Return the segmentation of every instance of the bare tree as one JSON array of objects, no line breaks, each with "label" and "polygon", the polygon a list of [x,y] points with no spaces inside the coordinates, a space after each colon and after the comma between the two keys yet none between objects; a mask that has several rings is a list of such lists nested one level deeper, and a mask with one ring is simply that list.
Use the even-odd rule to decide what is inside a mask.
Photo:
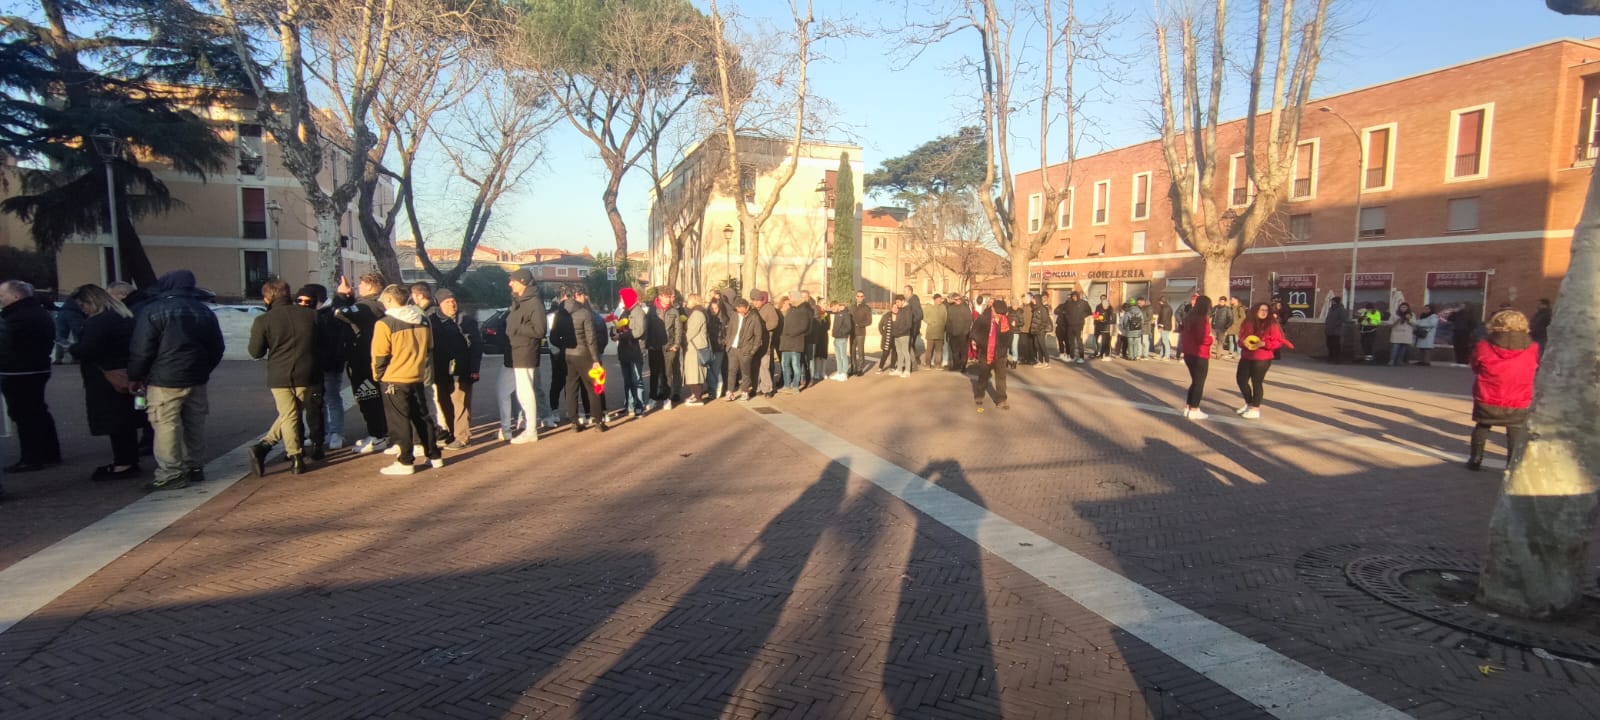
[{"label": "bare tree", "polygon": [[[1488,552],[1479,583],[1477,602],[1519,617],[1542,618],[1557,616],[1577,608],[1584,591],[1588,549],[1600,510],[1595,477],[1600,471],[1600,418],[1594,411],[1600,404],[1600,282],[1600,174],[1594,174],[1572,242],[1570,264],[1557,297],[1549,336],[1556,339],[1542,357],[1529,422],[1531,441],[1507,473],[1490,522]],[[1547,0],[1548,7],[1567,14],[1600,15],[1600,3],[1595,0]]]},{"label": "bare tree", "polygon": [[[693,293],[705,291],[706,284],[697,264],[686,274],[683,265],[686,259],[701,259],[698,250],[705,236],[705,212],[717,183],[722,161],[722,139],[714,136],[704,141],[694,152],[702,154],[699,162],[681,166],[676,174],[669,176],[661,166],[661,158],[679,155],[668,149],[669,143],[658,143],[649,153],[648,171],[651,179],[654,200],[651,211],[651,231],[666,247],[668,253],[666,285]],[[681,285],[686,276],[689,280],[689,286]]]},{"label": "bare tree", "polygon": [[[1202,20],[1194,3],[1175,16],[1181,61],[1179,86],[1174,87],[1170,65],[1170,23],[1162,22],[1155,26],[1161,99],[1160,137],[1163,155],[1172,181],[1168,191],[1175,227],[1180,239],[1203,256],[1202,291],[1212,295],[1228,293],[1232,261],[1258,238],[1290,195],[1303,113],[1320,59],[1330,0],[1313,0],[1309,18],[1297,13],[1294,0],[1256,0],[1255,49],[1247,69],[1248,101],[1243,122],[1243,160],[1247,179],[1246,198],[1230,198],[1230,210],[1218,212],[1214,191],[1217,166],[1217,133],[1225,73],[1230,57],[1226,36],[1228,0],[1211,0],[1213,10],[1208,67],[1201,67]],[[1264,99],[1268,52],[1273,55],[1269,89]],[[1258,127],[1265,118],[1265,133]]]},{"label": "bare tree", "polygon": [[919,198],[905,227],[913,242],[911,250],[902,250],[901,257],[910,262],[918,272],[937,278],[943,291],[967,292],[976,281],[982,270],[992,265],[988,260],[993,242],[993,236],[986,215],[974,195],[964,192],[934,194]]}]

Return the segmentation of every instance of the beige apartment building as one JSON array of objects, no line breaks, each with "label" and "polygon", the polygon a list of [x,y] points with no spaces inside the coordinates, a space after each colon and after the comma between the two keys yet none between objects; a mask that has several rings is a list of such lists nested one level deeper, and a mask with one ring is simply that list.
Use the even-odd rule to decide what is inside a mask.
[{"label": "beige apartment building", "polygon": [[[235,161],[221,171],[203,178],[152,165],[180,206],[164,214],[148,216],[134,221],[157,275],[181,267],[194,272],[200,284],[224,300],[258,298],[261,285],[272,276],[284,279],[293,287],[319,280],[315,218],[298,181],[283,167],[281,148],[260,125],[252,122],[256,99],[243,96],[197,109],[235,149]],[[123,277],[121,263],[109,232],[70,238],[57,260],[60,283],[64,289],[87,283],[104,284]],[[341,270],[350,278],[376,269],[376,262],[366,250],[353,207],[341,219],[342,248]],[[343,152],[331,146],[325,156],[324,187],[331,187],[341,180],[347,161]],[[7,216],[0,242],[33,249],[26,228]],[[381,215],[396,201],[393,186],[387,182],[381,185],[376,212]]]},{"label": "beige apartment building", "polygon": [[[740,136],[741,187],[735,191],[722,181],[725,158],[721,136],[713,136],[691,148],[664,180],[660,198],[652,192],[649,225],[649,278],[665,284],[672,257],[668,231],[686,233],[678,286],[681,292],[704,292],[724,284],[729,277],[740,277],[744,267],[744,239],[739,222],[737,202],[746,202],[754,212],[769,195],[789,158],[787,140]],[[847,153],[854,178],[858,229],[864,167],[859,146],[812,141],[802,145],[795,173],[783,189],[771,218],[763,226],[755,289],[783,292],[804,289],[820,296],[825,292],[832,233],[834,194],[841,154]],[[861,278],[861,237],[857,231],[852,277]]]}]

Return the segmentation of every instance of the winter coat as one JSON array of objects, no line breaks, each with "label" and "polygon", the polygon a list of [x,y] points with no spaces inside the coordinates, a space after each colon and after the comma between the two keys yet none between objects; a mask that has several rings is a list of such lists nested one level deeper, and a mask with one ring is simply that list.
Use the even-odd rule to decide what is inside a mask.
[{"label": "winter coat", "polygon": [[133,430],[139,426],[139,413],[134,407],[132,393],[118,392],[105,375],[106,371],[126,368],[134,322],[133,318],[125,318],[112,311],[104,311],[86,319],[80,329],[77,342],[68,350],[79,362],[85,393],[85,403],[89,428],[92,435],[100,436]]},{"label": "winter coat", "polygon": [[[1278,322],[1266,321],[1259,327],[1253,322],[1242,323],[1236,330],[1241,339],[1240,351],[1242,360],[1273,360],[1275,353],[1279,348],[1286,347],[1293,349],[1293,345],[1286,339]],[[1252,335],[1257,336],[1262,340],[1262,345],[1254,350],[1246,348],[1243,343],[1243,339]]]},{"label": "winter coat", "polygon": [[415,306],[408,305],[386,310],[386,315],[375,324],[371,349],[373,379],[390,384],[413,384],[430,382],[434,376],[432,364],[433,344],[431,328],[423,312]]},{"label": "winter coat", "polygon": [[1050,315],[1048,307],[1042,303],[1036,303],[1031,306],[1029,325],[1029,333],[1035,335],[1044,335],[1049,333],[1051,329]]},{"label": "winter coat", "polygon": [[707,314],[703,308],[688,309],[685,327],[685,352],[682,365],[683,381],[685,385],[696,385],[706,383],[706,366],[711,360],[711,344],[707,319]]},{"label": "winter coat", "polygon": [[963,302],[949,305],[947,310],[946,335],[959,338],[971,334],[973,323],[973,313],[970,305]]},{"label": "winter coat", "polygon": [[521,295],[513,299],[507,315],[504,333],[510,349],[512,368],[539,368],[541,345],[550,331],[544,305],[535,288],[527,287]]},{"label": "winter coat", "polygon": [[1156,308],[1157,323],[1162,331],[1172,331],[1176,329],[1174,312],[1170,304],[1163,300],[1155,306]]},{"label": "winter coat", "polygon": [[687,315],[682,306],[675,302],[665,308],[661,309],[661,320],[665,335],[664,349],[681,351],[686,346],[686,338]]},{"label": "winter coat", "polygon": [[37,296],[28,296],[0,310],[0,318],[5,324],[7,342],[0,345],[0,375],[50,374],[55,344],[55,328],[53,319],[43,300]]},{"label": "winter coat", "polygon": [[1411,345],[1415,343],[1416,339],[1414,330],[1416,323],[1413,316],[1396,314],[1391,321],[1390,334],[1390,344],[1396,344]]},{"label": "winter coat", "polygon": [[348,326],[353,337],[346,345],[346,363],[353,366],[370,366],[370,349],[374,334],[374,326],[386,313],[376,295],[353,298],[349,295],[335,296],[336,316]]},{"label": "winter coat", "polygon": [[1097,334],[1107,334],[1117,327],[1116,310],[1110,306],[1102,304],[1094,308],[1092,314],[1094,325],[1094,332]]},{"label": "winter coat", "polygon": [[316,310],[297,305],[288,298],[277,298],[270,303],[267,311],[253,320],[247,349],[251,357],[258,360],[267,357],[267,379],[269,388],[289,388],[320,387],[322,383],[322,368],[317,352]]},{"label": "winter coat", "polygon": [[726,325],[725,320],[728,314],[725,310],[720,314],[713,314],[708,306],[705,313],[707,330],[708,344],[709,349],[712,354],[723,353],[726,341]]},{"label": "winter coat", "polygon": [[1214,337],[1211,331],[1209,318],[1202,318],[1180,330],[1179,346],[1180,352],[1186,357],[1192,357],[1206,359],[1211,358],[1211,348],[1214,342]]},{"label": "winter coat", "polygon": [[923,309],[924,333],[925,337],[943,340],[946,334],[949,318],[949,306],[942,302],[929,305]]},{"label": "winter coat", "polygon": [[1057,316],[1062,319],[1069,334],[1080,333],[1086,320],[1094,314],[1094,310],[1087,301],[1080,298],[1076,300],[1070,299],[1058,307],[1056,311]]},{"label": "winter coat", "polygon": [[729,318],[729,338],[728,347],[729,351],[739,356],[748,357],[762,351],[768,340],[765,324],[755,311],[750,311],[741,316],[736,313]]},{"label": "winter coat", "polygon": [[779,340],[780,327],[783,319],[776,306],[770,302],[766,302],[760,308],[751,310],[751,314],[759,316],[765,327],[764,347],[769,350],[773,344]]},{"label": "winter coat", "polygon": [[476,323],[470,317],[460,316],[453,318],[440,311],[429,314],[434,344],[434,379],[436,384],[446,384],[457,378],[470,380],[472,374],[477,373],[481,363],[482,349],[476,337],[477,333]]},{"label": "winter coat", "polygon": [[[1128,306],[1119,315],[1118,327],[1121,335],[1131,337],[1142,334],[1147,323],[1143,312],[1137,306]],[[1139,325],[1137,329],[1133,327],[1135,316]]]},{"label": "winter coat", "polygon": [[647,303],[637,301],[621,316],[627,320],[627,325],[619,328],[617,333],[618,343],[617,355],[621,361],[643,362],[643,345],[651,323]]},{"label": "winter coat", "polygon": [[1210,320],[1214,332],[1221,332],[1227,335],[1226,331],[1234,326],[1234,317],[1231,308],[1224,306],[1217,306],[1212,309]]},{"label": "winter coat", "polygon": [[[1012,326],[1007,316],[994,317],[993,306],[987,308],[975,318],[971,336],[972,342],[978,353],[978,362],[985,364],[992,364],[997,361],[1003,361],[1009,349]],[[991,356],[989,347],[991,333],[995,336],[993,340],[993,353]]]},{"label": "winter coat", "polygon": [[568,361],[568,372],[587,372],[587,368],[572,368],[571,358],[581,358],[596,362],[601,358],[602,349],[597,337],[592,310],[588,306],[573,299],[568,299],[558,311],[565,314],[572,329],[572,345],[563,348]]},{"label": "winter coat", "polygon": [[781,332],[778,349],[781,352],[804,352],[807,344],[813,318],[813,314],[809,305],[803,304],[792,306],[783,317]]},{"label": "winter coat", "polygon": [[878,328],[882,341],[883,350],[887,350],[894,336],[895,316],[895,312],[891,309],[879,317]]},{"label": "winter coat", "polygon": [[813,307],[813,319],[808,342],[809,346],[808,353],[818,358],[827,358],[830,330],[830,313],[823,312],[817,315]]},{"label": "winter coat", "polygon": [[916,294],[909,294],[906,299],[906,306],[904,310],[908,319],[912,334],[916,334],[924,318],[924,313],[920,299]]},{"label": "winter coat", "polygon": [[1416,320],[1415,324],[1416,328],[1425,330],[1426,334],[1416,338],[1415,342],[1417,349],[1431,349],[1435,347],[1439,319],[1437,315],[1427,315]]},{"label": "winter coat", "polygon": [[855,332],[855,321],[852,311],[847,309],[831,312],[831,337],[838,339],[851,338]]},{"label": "winter coat", "polygon": [[1533,341],[1545,346],[1548,341],[1548,328],[1552,321],[1552,311],[1548,308],[1540,307],[1530,319],[1530,334]]},{"label": "winter coat", "polygon": [[183,388],[204,385],[224,355],[225,343],[215,313],[203,303],[215,296],[195,287],[193,274],[185,269],[163,275],[155,289],[155,297],[140,308],[130,343],[128,370],[130,380],[160,387]]},{"label": "winter coat", "polygon": [[1539,346],[1528,333],[1496,333],[1477,343],[1471,366],[1475,375],[1473,391],[1474,406],[1472,416],[1476,423],[1494,425],[1515,425],[1526,421],[1533,397],[1535,378],[1539,363]]},{"label": "winter coat", "polygon": [[1229,310],[1232,317],[1231,323],[1224,334],[1230,336],[1235,335],[1239,335],[1247,315],[1247,308],[1242,304],[1238,305],[1230,305]]},{"label": "winter coat", "polygon": [[355,332],[349,324],[340,320],[335,309],[331,307],[318,309],[316,319],[317,347],[316,352],[321,369],[324,373],[331,372],[342,372],[345,368],[348,357],[356,341]]},{"label": "winter coat", "polygon": [[869,304],[863,302],[855,305],[848,309],[852,319],[854,330],[857,336],[864,337],[867,331],[872,325],[873,312]]},{"label": "winter coat", "polygon": [[1342,304],[1336,301],[1329,306],[1324,324],[1325,328],[1325,336],[1341,336],[1343,333],[1343,328],[1347,320],[1347,313]]}]

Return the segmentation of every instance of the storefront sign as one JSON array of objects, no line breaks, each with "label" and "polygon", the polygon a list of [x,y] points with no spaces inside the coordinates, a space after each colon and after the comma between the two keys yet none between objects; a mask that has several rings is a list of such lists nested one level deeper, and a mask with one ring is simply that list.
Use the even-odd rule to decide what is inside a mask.
[{"label": "storefront sign", "polygon": [[1480,289],[1486,287],[1488,273],[1484,271],[1476,271],[1472,272],[1433,272],[1427,273],[1427,288],[1431,290],[1452,289]]},{"label": "storefront sign", "polygon": [[1123,270],[1111,270],[1091,271],[1085,274],[1087,278],[1094,280],[1103,280],[1114,279],[1135,278],[1142,279],[1146,277],[1145,269],[1125,269]]},{"label": "storefront sign", "polygon": [[1236,276],[1230,278],[1230,293],[1236,295],[1249,295],[1253,288],[1253,276]]},{"label": "storefront sign", "polygon": [[1066,270],[1045,270],[1043,271],[1032,271],[1030,274],[1030,279],[1048,281],[1054,279],[1068,279],[1075,278],[1077,274],[1076,271]]},{"label": "storefront sign", "polygon": [[1291,317],[1308,318],[1315,316],[1316,289],[1316,275],[1278,275],[1277,280],[1278,293],[1283,300]]},{"label": "storefront sign", "polygon": [[1279,290],[1314,290],[1316,287],[1316,280],[1317,276],[1313,274],[1306,275],[1279,275],[1277,278],[1277,286]]},{"label": "storefront sign", "polygon": [[[1357,278],[1357,290],[1389,290],[1393,284],[1393,273],[1360,273]],[[1347,272],[1342,279],[1345,288],[1348,289],[1350,284],[1350,276]]]}]

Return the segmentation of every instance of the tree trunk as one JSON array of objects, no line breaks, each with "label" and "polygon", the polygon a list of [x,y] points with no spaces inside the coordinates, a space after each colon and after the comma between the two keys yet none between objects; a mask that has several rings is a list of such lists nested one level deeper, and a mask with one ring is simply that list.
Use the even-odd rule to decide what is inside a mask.
[{"label": "tree trunk", "polygon": [[1221,256],[1211,255],[1203,255],[1203,276],[1199,291],[1215,300],[1218,296],[1231,296],[1231,290],[1230,283],[1232,259]]},{"label": "tree trunk", "polygon": [[617,258],[626,258],[628,253],[628,242],[626,226],[617,204],[620,182],[622,177],[620,172],[613,172],[602,196],[604,207],[615,237],[615,253]]},{"label": "tree trunk", "polygon": [[742,223],[740,233],[745,239],[745,250],[743,264],[740,275],[741,288],[748,298],[757,289],[764,289],[770,293],[771,288],[758,288],[757,284],[760,238],[759,228],[753,225]]},{"label": "tree trunk", "polygon": [[1010,254],[1010,267],[1011,281],[1009,301],[1014,306],[1030,290],[1030,272],[1029,261],[1020,254],[1015,252]]},{"label": "tree trunk", "polygon": [[1575,609],[1584,590],[1587,551],[1597,520],[1596,472],[1600,472],[1600,395],[1600,267],[1600,173],[1592,176],[1586,202],[1572,241],[1570,265],[1557,296],[1549,336],[1553,340],[1541,361],[1529,425],[1532,440],[1507,474],[1490,522],[1488,551],[1477,594],[1477,602],[1502,612],[1525,618],[1548,618]]},{"label": "tree trunk", "polygon": [[[318,260],[317,273],[321,284],[328,288],[334,288],[338,286],[342,271],[340,259],[340,238],[339,217],[330,203],[319,203],[314,205],[318,244]],[[390,281],[399,282],[398,274]]]}]

